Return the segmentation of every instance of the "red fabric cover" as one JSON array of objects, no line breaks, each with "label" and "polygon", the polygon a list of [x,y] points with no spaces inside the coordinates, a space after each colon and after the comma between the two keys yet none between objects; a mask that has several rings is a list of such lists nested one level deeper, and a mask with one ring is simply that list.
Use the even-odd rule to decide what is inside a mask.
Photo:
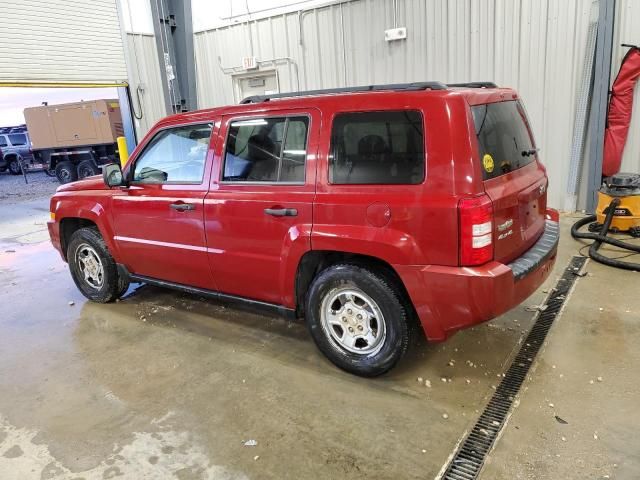
[{"label": "red fabric cover", "polygon": [[640,76],[640,48],[634,47],[629,50],[623,60],[618,74],[613,84],[607,116],[607,125],[605,130],[603,164],[602,172],[603,176],[610,176],[619,172],[632,114],[634,85]]}]

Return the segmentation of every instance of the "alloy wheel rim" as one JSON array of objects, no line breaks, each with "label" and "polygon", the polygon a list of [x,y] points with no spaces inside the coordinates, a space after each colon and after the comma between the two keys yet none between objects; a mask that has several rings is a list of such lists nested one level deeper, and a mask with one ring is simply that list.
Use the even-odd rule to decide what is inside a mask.
[{"label": "alloy wheel rim", "polygon": [[104,267],[98,254],[93,247],[83,242],[76,250],[76,264],[80,272],[85,283],[92,288],[98,290],[104,285]]},{"label": "alloy wheel rim", "polygon": [[373,299],[360,290],[351,288],[338,288],[332,290],[324,297],[321,307],[321,324],[324,332],[336,346],[349,352],[361,355],[371,355],[376,353],[383,347],[386,336],[386,324],[380,308]]}]

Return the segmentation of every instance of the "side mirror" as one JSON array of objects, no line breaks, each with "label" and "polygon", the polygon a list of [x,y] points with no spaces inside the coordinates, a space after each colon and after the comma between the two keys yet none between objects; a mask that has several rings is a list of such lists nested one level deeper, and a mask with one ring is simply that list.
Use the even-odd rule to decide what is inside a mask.
[{"label": "side mirror", "polygon": [[114,187],[121,186],[125,185],[124,179],[120,165],[113,163],[104,166],[102,170],[104,183],[109,187]]}]

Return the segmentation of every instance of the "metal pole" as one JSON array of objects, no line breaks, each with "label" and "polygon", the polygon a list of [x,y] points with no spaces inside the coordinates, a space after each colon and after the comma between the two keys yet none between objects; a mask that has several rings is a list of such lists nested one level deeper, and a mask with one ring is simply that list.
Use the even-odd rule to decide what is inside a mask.
[{"label": "metal pole", "polygon": [[588,166],[587,201],[586,207],[588,212],[593,213],[597,204],[597,191],[600,187],[602,180],[602,169],[604,138],[607,110],[611,68],[612,50],[615,13],[615,0],[599,0],[598,31],[597,35],[595,61],[593,93],[591,101],[590,135],[591,135],[589,151]]},{"label": "metal pole", "polygon": [[132,150],[136,145],[136,135],[134,123],[132,116],[131,102],[131,98],[129,94],[129,87],[118,87],[118,92],[120,109],[123,126],[124,135],[126,139],[126,143],[128,150],[127,154],[130,154]]},{"label": "metal pole", "polygon": [[20,156],[18,156],[17,160],[21,170],[21,172],[25,181],[25,184],[28,184],[28,181],[25,170],[22,157]]}]

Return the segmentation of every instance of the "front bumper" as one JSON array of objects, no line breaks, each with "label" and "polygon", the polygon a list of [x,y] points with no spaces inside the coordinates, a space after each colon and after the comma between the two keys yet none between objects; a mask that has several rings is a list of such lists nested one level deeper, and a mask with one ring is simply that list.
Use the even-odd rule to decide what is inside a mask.
[{"label": "front bumper", "polygon": [[547,222],[544,233],[534,246],[517,259],[507,265],[494,261],[478,267],[419,266],[395,265],[396,270],[402,279],[414,305],[428,339],[432,341],[442,341],[456,331],[495,318],[521,303],[528,297],[544,282],[551,272],[556,258],[559,235],[559,225],[556,212]]},{"label": "front bumper", "polygon": [[52,245],[60,254],[62,258],[66,261],[65,257],[62,250],[60,236],[60,223],[53,220],[48,220],[47,225]]}]

